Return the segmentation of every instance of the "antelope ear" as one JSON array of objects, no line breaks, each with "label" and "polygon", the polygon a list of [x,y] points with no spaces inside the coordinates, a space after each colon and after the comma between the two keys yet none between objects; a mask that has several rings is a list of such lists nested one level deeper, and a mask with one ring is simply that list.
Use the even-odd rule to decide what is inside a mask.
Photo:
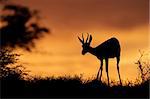
[{"label": "antelope ear", "polygon": [[84,43],[78,36],[79,41],[83,44]]},{"label": "antelope ear", "polygon": [[89,42],[89,46],[92,40],[92,35],[90,35]]}]

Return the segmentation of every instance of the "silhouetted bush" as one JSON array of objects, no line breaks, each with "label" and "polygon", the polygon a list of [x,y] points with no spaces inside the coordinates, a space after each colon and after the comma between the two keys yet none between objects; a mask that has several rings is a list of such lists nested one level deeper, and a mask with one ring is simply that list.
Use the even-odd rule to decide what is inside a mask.
[{"label": "silhouetted bush", "polygon": [[19,95],[23,95],[21,94],[25,85],[25,82],[24,77],[28,75],[27,74],[24,67],[20,65],[16,65],[15,63],[17,62],[17,56],[19,56],[19,55],[14,53],[10,50],[4,49],[0,49],[0,75],[1,85],[2,91],[2,95],[9,97],[9,96],[13,96],[14,94],[14,93]]},{"label": "silhouetted bush", "polygon": [[14,53],[10,50],[4,49],[0,49],[0,79],[3,80],[23,80],[25,75],[27,75],[27,74],[24,67],[20,65],[16,65],[15,63],[16,63],[18,59],[16,59],[18,58],[16,57],[20,55]]},{"label": "silhouetted bush", "polygon": [[105,83],[95,80],[81,81],[83,80],[79,77],[63,77],[53,78],[55,77],[39,78],[33,77],[33,78],[26,80],[22,80],[7,82],[3,81],[1,81],[6,83],[2,83],[3,89],[1,90],[5,92],[6,93],[2,93],[2,97],[28,97],[32,98],[43,97],[103,97],[107,98],[112,97],[116,98],[121,97],[128,97],[133,98],[131,97],[138,98],[148,98],[149,94],[149,80],[146,81],[142,83],[131,86],[126,85],[124,86],[119,85],[109,86]]},{"label": "silhouetted bush", "polygon": [[[148,80],[150,80],[150,64],[149,59],[145,60],[144,61],[143,57],[146,56],[150,55],[149,53],[145,54],[144,52],[138,51],[140,52],[140,56],[136,63],[134,63],[138,65],[139,74],[142,80],[142,82],[144,82]],[[148,57],[147,56],[147,58],[148,58]]]}]

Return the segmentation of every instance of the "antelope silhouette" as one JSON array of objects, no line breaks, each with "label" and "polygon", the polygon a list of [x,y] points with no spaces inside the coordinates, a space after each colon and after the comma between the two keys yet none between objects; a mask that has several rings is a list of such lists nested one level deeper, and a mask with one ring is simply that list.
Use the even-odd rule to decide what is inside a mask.
[{"label": "antelope silhouette", "polygon": [[100,67],[97,74],[97,81],[99,77],[99,71],[100,73],[100,82],[101,80],[102,73],[103,67],[103,60],[105,60],[106,66],[106,70],[108,82],[108,86],[109,85],[109,81],[108,68],[108,62],[109,58],[116,58],[117,62],[117,69],[119,77],[120,83],[122,85],[120,74],[119,69],[120,53],[121,50],[119,42],[115,37],[113,37],[102,43],[96,47],[94,48],[90,46],[92,40],[92,36],[91,34],[89,38],[89,33],[88,35],[85,42],[84,43],[84,38],[82,33],[82,40],[79,36],[78,38],[79,40],[82,44],[82,55],[84,55],[88,52],[95,56],[99,59],[101,64],[100,63]]}]

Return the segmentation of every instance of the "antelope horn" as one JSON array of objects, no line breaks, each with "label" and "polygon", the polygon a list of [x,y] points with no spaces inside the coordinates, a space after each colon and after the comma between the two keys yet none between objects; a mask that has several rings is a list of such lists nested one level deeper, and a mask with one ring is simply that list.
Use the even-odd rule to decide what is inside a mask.
[{"label": "antelope horn", "polygon": [[87,35],[86,43],[89,43],[87,42],[89,38],[89,34],[87,32],[88,37]]},{"label": "antelope horn", "polygon": [[83,34],[82,32],[82,40],[84,44],[84,39]]}]

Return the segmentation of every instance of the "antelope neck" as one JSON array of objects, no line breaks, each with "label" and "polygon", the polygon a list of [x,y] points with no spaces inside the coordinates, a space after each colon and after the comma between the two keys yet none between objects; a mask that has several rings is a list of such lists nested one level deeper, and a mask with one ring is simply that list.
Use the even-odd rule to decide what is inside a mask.
[{"label": "antelope neck", "polygon": [[93,49],[90,45],[89,49],[89,53],[94,54],[92,55],[96,55],[96,52],[94,47]]}]

